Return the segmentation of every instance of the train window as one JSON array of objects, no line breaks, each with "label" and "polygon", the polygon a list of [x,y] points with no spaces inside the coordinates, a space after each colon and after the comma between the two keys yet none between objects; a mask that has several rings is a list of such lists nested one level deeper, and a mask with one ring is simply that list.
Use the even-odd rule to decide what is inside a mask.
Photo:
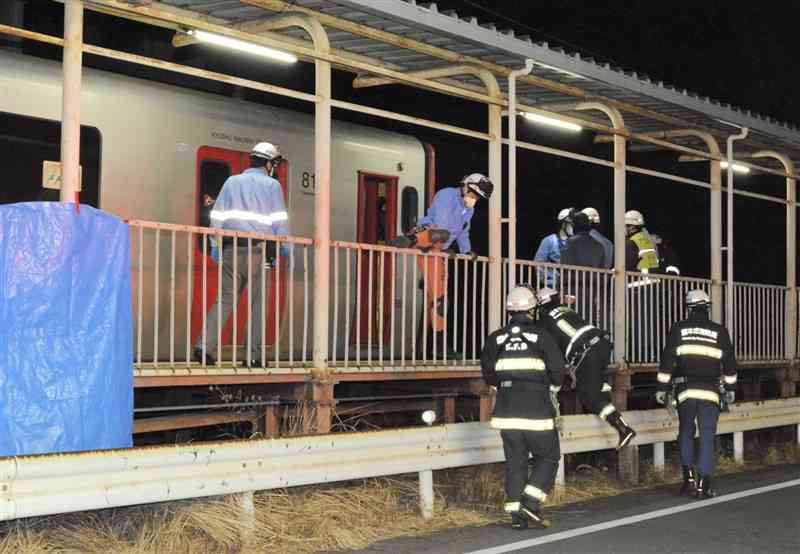
[{"label": "train window", "polygon": [[406,232],[417,224],[418,216],[418,191],[414,188],[409,186],[405,186],[402,192],[401,203],[401,218],[402,232]]},{"label": "train window", "polygon": [[[43,161],[60,161],[60,122],[0,112],[0,166],[3,171],[3,186],[0,190],[0,200],[1,204],[35,201],[59,201],[59,191],[43,188],[42,183]],[[80,161],[82,168],[82,190],[80,196],[81,202],[99,208],[99,188],[101,153],[101,134],[96,127],[81,126],[80,137]]]}]

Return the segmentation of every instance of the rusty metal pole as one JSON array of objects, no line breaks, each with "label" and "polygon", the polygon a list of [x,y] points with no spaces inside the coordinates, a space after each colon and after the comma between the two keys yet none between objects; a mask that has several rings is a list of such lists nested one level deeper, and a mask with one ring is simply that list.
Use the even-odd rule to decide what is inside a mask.
[{"label": "rusty metal pole", "polygon": [[80,168],[80,106],[83,36],[83,4],[81,0],[64,0],[64,31],[62,108],[61,147],[62,181],[60,196],[62,202],[79,202]]}]

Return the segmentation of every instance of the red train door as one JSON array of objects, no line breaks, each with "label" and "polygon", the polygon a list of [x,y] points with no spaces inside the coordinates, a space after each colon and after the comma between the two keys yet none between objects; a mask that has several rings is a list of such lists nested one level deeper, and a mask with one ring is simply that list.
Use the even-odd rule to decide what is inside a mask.
[{"label": "red train door", "polygon": [[[197,151],[197,225],[207,227],[211,225],[209,217],[211,208],[225,181],[230,176],[243,172],[250,164],[250,153],[220,148],[204,146]],[[191,336],[194,345],[202,334],[202,321],[203,301],[202,297],[203,275],[203,237],[198,237],[193,262],[193,274]],[[211,257],[211,246],[209,242],[206,251],[206,312],[210,311],[217,298],[218,290],[218,265]],[[267,303],[266,340],[268,347],[275,343],[275,271],[271,273],[272,282]],[[246,346],[246,340],[248,295],[245,289],[240,296],[237,309],[237,342],[239,346]],[[281,260],[280,320],[282,321],[286,306],[286,290],[288,267],[286,260]],[[288,207],[287,190],[288,163],[284,161],[277,168],[276,177],[281,184]],[[223,325],[222,341],[223,347],[232,347],[233,315]],[[255,335],[260,341],[260,334]]]},{"label": "red train door", "polygon": [[[357,334],[355,325],[351,334],[352,344],[370,345],[370,336],[374,345],[379,340],[388,343],[393,301],[392,261],[388,253],[382,256],[377,252],[373,252],[371,261],[372,271],[370,272],[370,251],[365,251],[360,254],[361,258],[361,278],[359,283],[361,303],[360,310],[360,327]],[[358,171],[358,207],[357,242],[367,244],[385,244],[396,237],[397,217],[397,195],[398,177]],[[383,319],[379,319],[380,307],[382,305]],[[369,301],[370,289],[372,294],[371,311]]]}]

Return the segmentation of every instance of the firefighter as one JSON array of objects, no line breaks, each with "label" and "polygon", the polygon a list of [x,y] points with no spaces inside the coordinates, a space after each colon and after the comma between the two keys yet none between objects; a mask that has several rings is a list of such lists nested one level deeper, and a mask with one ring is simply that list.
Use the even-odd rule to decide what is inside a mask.
[{"label": "firefighter", "polygon": [[[678,405],[679,427],[678,438],[683,475],[683,482],[679,493],[700,498],[710,498],[715,495],[710,481],[714,463],[714,441],[720,409],[720,385],[724,391],[724,401],[730,404],[734,402],[737,377],[736,361],[729,333],[725,327],[710,320],[708,312],[710,304],[709,296],[705,291],[697,289],[686,293],[686,304],[689,314],[688,318],[673,325],[663,352],[657,377],[660,386],[655,398],[659,404],[665,404],[668,391],[674,386]],[[699,430],[699,451],[696,457],[694,448],[695,422]]]},{"label": "firefighter", "polygon": [[[555,428],[556,412],[550,394],[559,390],[564,376],[564,360],[552,336],[536,323],[533,318],[536,301],[533,290],[526,286],[517,286],[508,294],[506,306],[510,316],[510,322],[487,338],[481,357],[481,367],[485,381],[497,390],[496,405],[490,425],[501,432],[505,456],[505,479],[506,500],[503,510],[510,515],[512,529],[524,529],[531,525],[548,528],[551,523],[542,516],[541,507],[553,486],[560,459],[559,437]],[[529,455],[533,457],[529,474]]]},{"label": "firefighter", "polygon": [[[457,188],[443,188],[437,192],[427,213],[419,222],[419,226],[409,231],[405,244],[398,242],[399,246],[414,246],[426,252],[430,251],[437,252],[454,251],[456,245],[459,253],[469,255],[473,260],[478,256],[472,251],[469,233],[475,206],[480,199],[488,200],[491,196],[494,186],[487,177],[479,173],[466,175],[461,181],[461,186]],[[435,335],[445,330],[444,305],[447,293],[447,270],[446,259],[440,256],[420,256],[417,261],[422,277],[425,290],[429,324]]]},{"label": "firefighter", "polygon": [[644,227],[645,223],[643,215],[638,211],[634,210],[630,210],[625,213],[626,237],[627,237],[626,250],[626,271],[638,271],[642,273],[648,273],[659,268],[659,256],[658,249],[650,234]]},{"label": "firefighter", "polygon": [[571,308],[562,304],[559,293],[552,288],[540,288],[536,295],[538,320],[541,325],[554,336],[560,348],[563,352],[577,389],[578,396],[582,404],[614,428],[619,434],[618,448],[624,447],[636,436],[635,432],[625,421],[613,404],[610,392],[612,387],[606,382],[605,371],[610,361],[612,345],[606,332],[594,326],[588,324]]},{"label": "firefighter", "polygon": [[[223,185],[210,213],[210,227],[222,229],[283,236],[288,234],[288,213],[285,206],[283,191],[280,184],[272,175],[283,158],[277,146],[263,141],[254,146],[250,154],[250,167],[240,174],[229,177]],[[250,279],[254,284],[262,281],[262,271],[271,268],[276,255],[276,243],[272,241],[265,242],[263,254],[261,246],[254,244],[250,250],[245,240],[237,241],[235,249],[233,237],[223,237],[221,256],[215,244],[212,257],[223,260],[220,301],[214,303],[206,319],[206,328],[194,346],[193,358],[204,365],[214,365],[222,330],[218,328],[218,320],[224,326],[233,309],[234,298],[232,292],[235,284],[240,292]],[[262,368],[264,361],[260,359],[260,338],[263,327],[262,312],[266,312],[261,295],[261,287],[253,285],[251,298],[252,314],[251,361]],[[282,249],[284,255],[288,254],[288,247],[283,244]]]}]

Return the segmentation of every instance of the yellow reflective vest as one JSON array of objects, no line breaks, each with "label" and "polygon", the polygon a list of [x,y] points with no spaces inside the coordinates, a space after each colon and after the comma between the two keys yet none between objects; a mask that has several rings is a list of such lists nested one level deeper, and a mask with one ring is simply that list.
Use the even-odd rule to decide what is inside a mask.
[{"label": "yellow reflective vest", "polygon": [[647,272],[659,267],[659,258],[656,245],[652,241],[647,233],[640,231],[629,238],[638,247],[638,258],[637,269],[642,272]]}]

